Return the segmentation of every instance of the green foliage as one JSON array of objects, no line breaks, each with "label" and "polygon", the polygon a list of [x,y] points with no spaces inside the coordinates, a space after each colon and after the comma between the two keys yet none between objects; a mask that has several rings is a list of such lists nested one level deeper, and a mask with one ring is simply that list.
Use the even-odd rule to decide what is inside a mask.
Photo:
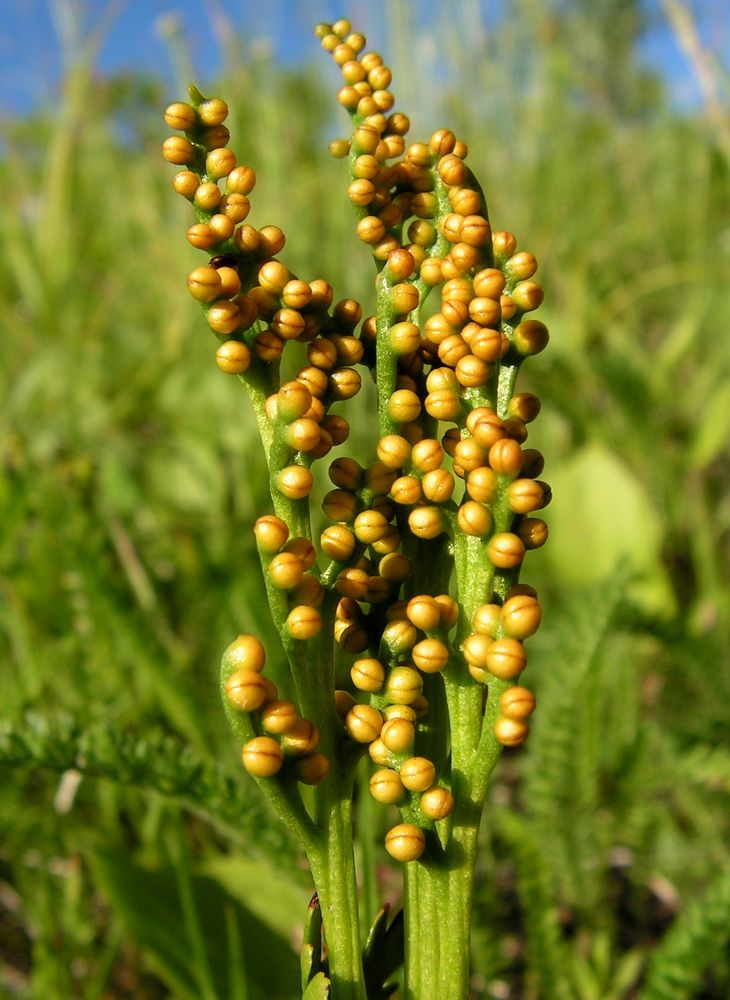
[{"label": "green foliage", "polygon": [[538,839],[525,823],[506,811],[498,820],[500,831],[505,837],[516,868],[518,893],[524,917],[528,963],[527,989],[535,996],[543,997],[547,1000],[567,1000],[568,994],[564,971],[566,967],[566,948],[561,939],[551,869]]},{"label": "green foliage", "polygon": [[330,982],[322,972],[319,972],[311,981],[303,994],[303,1000],[327,1000],[330,994]]},{"label": "green foliage", "polygon": [[[260,912],[255,913],[241,902],[234,901],[213,879],[192,875],[180,857],[173,867],[155,871],[140,868],[123,855],[97,852],[92,859],[92,868],[102,889],[130,934],[144,945],[154,965],[178,996],[194,1000],[236,997],[232,979],[241,967],[245,969],[246,999],[252,1000],[287,1000],[291,995],[291,983],[296,981],[297,959],[289,943],[263,919]],[[243,954],[236,962],[230,952],[230,942],[242,943]]]},{"label": "green foliage", "polygon": [[[596,886],[590,874],[598,857],[604,856],[608,845],[601,842],[594,815],[601,802],[601,770],[606,766],[602,748],[610,726],[612,747],[620,753],[621,743],[634,737],[630,713],[631,677],[624,675],[619,696],[624,699],[618,720],[610,714],[610,686],[600,675],[608,632],[617,626],[617,614],[629,580],[617,572],[610,580],[574,599],[569,619],[551,633],[543,653],[549,667],[539,684],[540,712],[535,722],[531,751],[525,763],[525,800],[537,836],[548,848],[547,855],[557,862],[555,869],[571,902],[590,911],[596,904]],[[623,725],[623,734],[615,722]]]},{"label": "green foliage", "polygon": [[265,805],[237,773],[223,769],[216,761],[200,757],[189,745],[174,736],[160,732],[118,732],[93,725],[81,731],[67,719],[51,726],[42,717],[27,716],[17,728],[0,727],[0,764],[17,767],[36,768],[111,780],[127,788],[136,787],[147,793],[162,794],[180,802],[237,841],[247,844],[249,850],[276,856],[280,864],[288,864],[290,878],[296,871],[297,852],[284,831],[272,819]]},{"label": "green foliage", "polygon": [[303,931],[303,941],[300,953],[301,979],[302,993],[304,993],[311,982],[324,974],[323,968],[322,915],[318,897],[316,892],[311,899],[307,908]]},{"label": "green foliage", "polygon": [[641,994],[641,1000],[689,1000],[697,995],[705,984],[707,973],[715,973],[717,984],[724,983],[726,990],[730,984],[730,963],[728,959],[728,944],[730,940],[730,871],[725,870],[718,875],[703,896],[689,904],[653,955],[646,984]]},{"label": "green foliage", "polygon": [[[551,547],[546,552],[546,559],[565,582],[574,587],[607,579],[618,565],[630,566],[642,576],[641,584],[630,589],[637,600],[662,610],[672,609],[672,596],[660,558],[663,529],[660,518],[643,484],[619,456],[601,444],[589,443],[575,450],[551,477],[551,485],[557,497],[571,497],[571,503],[557,504],[550,517]],[[586,567],[583,553],[588,545],[592,549],[591,567]]]},{"label": "green foliage", "polygon": [[[651,686],[658,681],[647,664],[655,658],[655,640],[642,633],[641,620],[624,601],[627,580],[618,573],[609,583],[565,596],[566,614],[553,610],[553,628],[534,638],[546,673],[536,680],[539,708],[527,754],[505,758],[501,784],[494,789],[488,818],[492,847],[482,875],[485,886],[477,904],[476,944],[505,941],[515,934],[525,942],[517,957],[485,957],[495,982],[508,982],[520,997],[621,998],[635,996],[653,946],[672,919],[680,895],[691,900],[699,886],[717,880],[730,861],[727,840],[727,751],[690,735],[684,697],[682,713],[659,726]],[[665,940],[669,955],[675,956],[671,941],[676,932],[688,982],[702,982],[710,998],[725,994],[725,967],[709,948],[698,947],[694,962],[686,939],[696,931],[722,947],[725,897],[719,887],[705,927],[697,918],[704,906],[687,910],[688,930],[683,934],[683,910]],[[501,894],[488,887],[501,884]],[[664,943],[655,954],[659,963]]]},{"label": "green foliage", "polygon": [[402,909],[389,921],[389,907],[387,903],[379,912],[369,932],[363,951],[363,962],[368,998],[375,1000],[387,1000],[397,988],[395,984],[388,983],[403,965],[404,957],[404,918]]},{"label": "green foliage", "polygon": [[[447,123],[465,137],[491,202],[494,223],[529,235],[549,294],[552,343],[535,385],[544,407],[534,445],[544,451],[555,494],[551,545],[529,571],[545,603],[545,624],[532,643],[526,681],[539,694],[533,734],[524,751],[508,751],[491,796],[476,905],[474,996],[571,997],[634,998],[645,974],[642,998],[727,997],[728,781],[730,474],[725,448],[730,378],[727,275],[728,165],[699,115],[680,116],[634,56],[637,5],[522,2],[484,38],[471,3],[450,9],[442,25],[416,26],[411,5],[389,5],[393,64],[404,105],[421,109],[418,132]],[[155,997],[221,988],[236,1000],[261,995],[262,970],[244,932],[258,923],[272,862],[298,887],[294,850],[238,770],[216,692],[219,652],[240,631],[265,629],[265,604],[249,528],[266,503],[259,448],[241,388],[214,369],[211,346],[180,280],[199,258],[169,233],[188,224],[158,157],[162,87],[155,81],[97,81],[89,60],[79,62],[51,108],[3,125],[0,218],[0,449],[0,656],[3,684],[1,852],[2,991],[18,997]],[[237,95],[231,128],[249,138],[241,153],[258,171],[256,224],[280,223],[290,235],[287,260],[307,280],[326,272],[346,295],[369,298],[367,250],[352,247],[351,220],[338,166],[323,155],[333,124],[322,114],[321,83],[310,73],[281,74],[274,62],[235,43],[219,89]],[[253,857],[259,869],[222,877],[229,844]],[[192,858],[170,857],[169,840],[182,816]],[[427,72],[434,37],[455,69],[445,77]],[[315,968],[308,987],[314,1000],[329,992],[325,973]],[[265,939],[279,950],[287,933],[281,913]],[[164,910],[165,926],[144,917],[148,897]],[[620,550],[630,576],[617,572],[609,553]],[[205,905],[218,910],[211,943]],[[306,233],[319,232],[314,261]],[[382,867],[380,891],[393,887]]]}]

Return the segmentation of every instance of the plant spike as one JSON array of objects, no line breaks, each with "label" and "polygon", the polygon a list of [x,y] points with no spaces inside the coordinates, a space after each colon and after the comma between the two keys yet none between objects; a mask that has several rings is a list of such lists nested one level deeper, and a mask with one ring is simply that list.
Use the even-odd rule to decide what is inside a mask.
[{"label": "plant spike", "polygon": [[[315,29],[343,75],[337,98],[351,116],[351,137],[330,143],[331,154],[347,160],[356,236],[369,247],[377,270],[375,312],[365,317],[358,301],[336,298],[326,279],[301,280],[280,259],[286,236],[276,225],[256,228],[248,222],[256,176],[228,147],[227,104],[189,88],[190,103],[176,102],[165,111],[166,124],[182,133],[163,142],[163,157],[179,167],[173,188],[191,203],[198,218],[186,237],[210,259],[188,275],[188,288],[220,343],[214,357],[221,371],[240,377],[251,399],[265,451],[274,513],[259,516],[254,531],[272,617],[288,660],[289,676],[282,694],[265,674],[266,652],[255,636],[239,635],[223,655],[221,682],[226,713],[241,743],[243,764],[307,852],[319,902],[328,959],[322,967],[312,941],[303,966],[303,991],[326,975],[333,1000],[366,1000],[352,841],[352,804],[355,769],[365,755],[372,759],[371,795],[401,815],[385,836],[385,850],[405,866],[405,971],[407,995],[414,999],[467,997],[469,977],[469,937],[476,839],[489,779],[504,746],[518,746],[527,739],[535,698],[519,681],[528,661],[524,643],[542,619],[537,594],[518,580],[525,553],[544,544],[548,528],[535,514],[551,501],[539,452],[523,446],[541,404],[533,394],[514,391],[522,362],[547,346],[546,325],[526,316],[543,301],[533,254],[519,250],[511,232],[492,232],[484,194],[466,162],[468,146],[444,127],[424,142],[406,143],[410,122],[395,106],[390,70],[345,19]],[[332,488],[320,500],[329,525],[315,538],[312,528],[313,465],[347,440],[350,425],[337,409],[359,393],[360,365],[372,370],[377,388],[377,433],[367,467],[342,454],[328,464]],[[285,351],[298,357],[295,377],[282,383],[279,363]],[[429,296],[438,295],[437,310],[422,318]],[[375,936],[368,945],[368,969],[376,962]]]}]

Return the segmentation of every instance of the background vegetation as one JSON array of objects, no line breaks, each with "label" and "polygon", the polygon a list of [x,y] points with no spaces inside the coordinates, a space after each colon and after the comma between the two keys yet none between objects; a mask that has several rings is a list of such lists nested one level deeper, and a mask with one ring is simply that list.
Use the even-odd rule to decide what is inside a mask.
[{"label": "background vegetation", "polygon": [[[474,949],[475,997],[576,1000],[722,998],[730,995],[730,752],[727,741],[730,688],[730,366],[728,122],[716,104],[681,114],[636,57],[641,8],[631,0],[516,0],[507,18],[485,35],[474,3],[457,4],[417,29],[410,3],[392,4],[370,43],[388,54],[399,108],[411,114],[416,139],[445,123],[470,143],[470,161],[488,194],[494,227],[511,229],[539,257],[552,341],[524,383],[545,401],[531,441],[546,453],[546,476],[554,488],[550,545],[528,559],[526,579],[538,587],[547,612],[529,662],[540,708],[526,749],[505,752],[484,825]],[[183,239],[189,217],[159,153],[162,107],[177,97],[154,78],[95,76],[93,39],[49,105],[3,126],[0,215],[0,449],[0,652],[3,678],[0,741],[0,995],[27,998],[289,998],[298,979],[293,946],[309,893],[296,850],[268,816],[241,768],[217,700],[219,653],[240,630],[269,634],[249,526],[268,506],[260,449],[242,388],[212,364],[214,344],[183,284],[199,257]],[[259,175],[253,222],[281,224],[289,236],[284,259],[301,277],[327,276],[339,294],[370,299],[372,274],[367,252],[354,237],[341,163],[327,158],[326,142],[345,127],[330,66],[286,71],[236,38],[218,79],[200,84],[230,100],[234,149]],[[398,877],[378,854],[382,821],[363,799],[362,848],[378,860],[381,897],[397,902]]]}]

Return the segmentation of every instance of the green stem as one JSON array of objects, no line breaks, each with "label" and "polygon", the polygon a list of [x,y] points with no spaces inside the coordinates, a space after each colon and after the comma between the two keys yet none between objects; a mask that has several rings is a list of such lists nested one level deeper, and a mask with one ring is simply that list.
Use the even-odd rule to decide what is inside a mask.
[{"label": "green stem", "polygon": [[358,801],[359,865],[362,883],[362,909],[363,925],[366,929],[371,927],[382,905],[379,891],[377,873],[377,859],[374,845],[377,828],[376,803],[369,791],[369,771],[361,769],[358,776]]},{"label": "green stem", "polygon": [[434,1000],[441,997],[450,1000],[466,1000],[469,989],[470,961],[470,932],[478,824],[478,820],[465,823],[455,823],[445,857],[438,862],[414,862],[406,866],[405,880],[406,962],[405,1000]]},{"label": "green stem", "polygon": [[389,331],[396,319],[396,313],[390,298],[391,283],[388,277],[387,269],[383,269],[377,277],[376,342],[376,382],[378,402],[378,428],[380,437],[399,432],[399,423],[389,416],[389,400],[395,390],[397,375],[397,360],[389,340]]},{"label": "green stem", "polygon": [[[437,859],[424,855],[424,859],[407,865],[405,877],[406,947],[406,1000],[429,1000],[436,997],[465,1000],[469,991],[471,913],[478,830],[490,776],[500,756],[501,748],[494,735],[494,720],[500,691],[508,684],[495,680],[490,686],[486,715],[482,708],[483,689],[470,679],[463,660],[458,659],[443,676],[450,723],[451,757],[451,782],[455,808],[443,856]],[[460,644],[471,631],[471,620],[475,610],[491,598],[494,579],[494,568],[487,557],[485,540],[455,532],[454,559],[461,610],[456,643]]]},{"label": "green stem", "polygon": [[269,455],[274,437],[274,429],[266,413],[265,407],[266,399],[278,389],[278,367],[256,363],[240,378],[246,388],[257,422],[260,436],[268,462]]},{"label": "green stem", "polygon": [[436,860],[424,855],[424,860],[407,865],[405,876],[406,952],[405,960],[406,978],[405,1000],[427,1000],[444,997],[454,1000],[466,1000],[469,991],[471,918],[478,831],[490,776],[499,759],[501,748],[494,735],[494,717],[499,694],[509,683],[495,680],[490,689],[487,711],[482,721],[481,688],[456,675],[446,681],[446,692],[451,722],[451,769],[452,791],[456,804],[443,856]]},{"label": "green stem", "polygon": [[322,607],[323,629],[318,637],[310,642],[289,641],[288,650],[304,713],[317,721],[320,728],[319,748],[331,762],[331,775],[314,790],[314,818],[318,833],[307,849],[307,855],[319,900],[327,945],[332,1000],[366,1000],[361,950],[357,884],[353,848],[352,811],[353,788],[357,756],[349,753],[339,737],[340,725],[334,705],[335,673],[332,642],[323,637],[332,635],[336,595],[330,594]]},{"label": "green stem", "polygon": [[279,491],[276,482],[276,475],[286,465],[291,463],[290,459],[291,451],[286,449],[276,428],[268,418],[265,405],[267,398],[279,389],[279,367],[258,362],[249,369],[241,378],[247,390],[256,418],[270,476],[270,492],[276,516],[280,517],[289,527],[292,537],[302,537],[311,538],[311,531],[308,498],[293,500],[286,497]]},{"label": "green stem", "polygon": [[317,789],[317,809],[321,836],[307,854],[320,903],[327,946],[332,1000],[367,1000],[362,965],[357,889],[352,841],[352,811],[353,767],[347,765],[332,773],[327,781]]},{"label": "green stem", "polygon": [[508,405],[514,393],[515,386],[521,363],[521,360],[513,363],[504,363],[500,366],[497,399],[497,412],[500,417],[504,419],[508,416]]},{"label": "green stem", "polygon": [[335,684],[335,667],[332,635],[334,627],[335,611],[338,597],[334,594],[328,594],[320,609],[322,628],[319,634],[311,640],[297,640],[286,637],[282,639],[290,662],[302,712],[306,717],[316,721],[320,731],[319,749],[333,762],[339,757],[338,735],[340,724],[336,711],[334,698]]}]

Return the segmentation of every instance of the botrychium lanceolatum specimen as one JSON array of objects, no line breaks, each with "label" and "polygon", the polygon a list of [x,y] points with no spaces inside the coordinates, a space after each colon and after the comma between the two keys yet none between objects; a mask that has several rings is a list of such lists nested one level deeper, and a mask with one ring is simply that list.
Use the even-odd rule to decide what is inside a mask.
[{"label": "botrychium lanceolatum specimen", "polygon": [[[527,662],[525,642],[540,626],[541,610],[534,588],[517,581],[526,552],[546,542],[547,524],[536,515],[551,500],[540,452],[524,445],[541,403],[534,394],[515,391],[521,364],[547,346],[548,330],[530,315],[544,298],[533,253],[519,249],[513,233],[491,229],[484,194],[466,162],[467,145],[444,127],[424,141],[408,142],[409,118],[394,108],[390,69],[345,20],[315,30],[344,78],[337,97],[351,118],[351,137],[331,142],[331,154],[346,161],[346,192],[355,214],[355,235],[370,249],[376,270],[374,314],[365,316],[359,302],[337,296],[325,278],[299,279],[282,261],[286,235],[275,224],[257,228],[248,222],[256,176],[228,147],[227,104],[190,88],[190,102],[170,104],[164,120],[180,133],[163,142],[164,158],[180,167],[172,185],[194,208],[197,218],[186,238],[209,259],[189,274],[187,284],[219,342],[214,358],[222,371],[239,377],[250,395],[267,459],[273,513],[264,513],[253,526],[268,599],[289,665],[284,695],[266,675],[266,651],[255,635],[239,635],[223,655],[222,690],[228,716],[242,744],[242,761],[307,851],[321,903],[333,970],[334,937],[347,936],[328,869],[335,863],[355,894],[350,812],[355,771],[365,753],[371,759],[370,794],[398,817],[384,839],[391,856],[424,873],[473,866],[477,829],[489,778],[502,748],[524,743],[536,699],[519,681]],[[368,375],[375,380],[377,403],[370,454],[364,465],[341,451],[350,431],[346,413]],[[313,464],[326,459],[332,488],[318,499],[317,532],[312,529]],[[285,352],[292,377],[282,381],[280,363]],[[469,910],[470,889],[458,897]],[[356,972],[342,968],[339,983]]]}]

